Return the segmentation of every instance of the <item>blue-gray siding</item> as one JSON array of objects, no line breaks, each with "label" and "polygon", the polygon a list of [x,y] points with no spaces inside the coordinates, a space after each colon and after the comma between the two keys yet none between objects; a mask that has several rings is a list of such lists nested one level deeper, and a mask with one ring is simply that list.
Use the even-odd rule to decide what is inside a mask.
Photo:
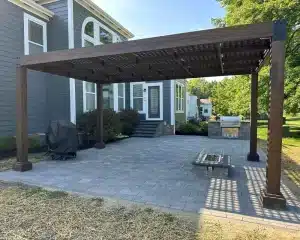
[{"label": "blue-gray siding", "polygon": [[[0,43],[0,112],[1,110],[0,119],[0,136],[15,135],[16,117],[16,67],[19,57],[24,54],[24,10],[9,2],[1,0],[0,3],[0,10],[1,8],[0,19],[1,22],[0,27],[1,36]],[[45,130],[46,116],[46,97],[47,93],[45,84],[47,75],[42,73],[32,72],[28,72],[28,110],[29,132],[39,132]]]},{"label": "blue-gray siding", "polygon": [[[70,97],[69,78],[51,75],[49,73],[47,81],[47,108],[48,120],[58,120],[62,119],[66,120],[70,120]],[[68,41],[68,0],[61,0],[59,1],[44,5],[44,6],[50,10],[55,14],[53,18],[49,21],[47,25],[48,33],[48,51],[60,50],[69,48]]]},{"label": "blue-gray siding", "polygon": [[[0,0],[0,7],[1,11],[0,16],[0,29],[1,34],[0,45],[0,136],[15,135],[16,117],[16,68],[18,57],[24,55],[24,11],[23,9],[5,0]],[[50,119],[69,119],[70,112],[69,105],[69,83],[60,77],[52,76],[48,74],[31,71],[28,72],[28,119],[29,133],[44,132]],[[48,36],[48,51],[68,48],[67,7],[67,0],[63,0],[58,2],[46,5],[44,5],[55,13],[54,18],[47,22]],[[31,13],[27,14],[40,18]]]}]

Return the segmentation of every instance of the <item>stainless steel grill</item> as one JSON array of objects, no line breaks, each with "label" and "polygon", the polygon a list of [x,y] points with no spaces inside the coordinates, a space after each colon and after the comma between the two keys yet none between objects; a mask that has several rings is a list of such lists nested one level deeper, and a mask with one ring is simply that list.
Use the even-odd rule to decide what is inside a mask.
[{"label": "stainless steel grill", "polygon": [[241,120],[239,116],[221,116],[220,119],[220,124],[221,128],[239,128],[241,125]]}]

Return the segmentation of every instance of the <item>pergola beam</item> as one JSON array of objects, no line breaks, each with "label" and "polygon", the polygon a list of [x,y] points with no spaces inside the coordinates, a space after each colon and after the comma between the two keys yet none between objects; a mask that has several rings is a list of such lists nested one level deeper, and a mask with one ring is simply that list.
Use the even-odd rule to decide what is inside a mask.
[{"label": "pergola beam", "polygon": [[213,44],[223,42],[237,41],[246,39],[267,38],[271,37],[273,33],[272,31],[273,24],[271,21],[266,23],[262,23],[222,28],[185,33],[145,39],[123,42],[119,43],[95,46],[96,47],[82,48],[69,50],[65,50],[57,52],[48,52],[41,55],[35,55],[22,57],[20,63],[22,66],[26,66],[44,63],[56,62],[92,58],[99,58],[112,55],[118,55],[159,50],[176,48],[180,45],[182,47],[186,47],[194,45],[209,44]]}]

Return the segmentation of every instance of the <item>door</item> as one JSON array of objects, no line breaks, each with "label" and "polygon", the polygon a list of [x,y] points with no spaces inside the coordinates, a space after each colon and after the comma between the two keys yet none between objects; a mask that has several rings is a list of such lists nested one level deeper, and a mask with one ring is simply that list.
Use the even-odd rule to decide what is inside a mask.
[{"label": "door", "polygon": [[146,116],[147,120],[163,120],[163,104],[162,87],[162,83],[148,83],[147,86],[147,109]]}]

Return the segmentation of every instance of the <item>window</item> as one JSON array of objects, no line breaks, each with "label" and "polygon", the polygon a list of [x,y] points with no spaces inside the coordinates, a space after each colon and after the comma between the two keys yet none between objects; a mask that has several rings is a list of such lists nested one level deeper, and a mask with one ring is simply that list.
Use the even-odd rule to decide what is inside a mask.
[{"label": "window", "polygon": [[47,24],[39,19],[32,16],[26,13],[24,13],[24,51],[25,55],[38,54],[38,53],[47,52]]},{"label": "window", "polygon": [[111,84],[107,85],[104,85],[103,88],[103,104],[104,108],[109,109],[109,108],[113,108],[113,89]]},{"label": "window", "polygon": [[96,110],[96,84],[88,82],[84,82],[85,90],[85,99],[84,110],[85,112],[94,110],[95,108]]},{"label": "window", "polygon": [[204,109],[204,113],[208,113],[208,109]]},{"label": "window", "polygon": [[131,93],[132,99],[131,107],[136,110],[140,112],[143,112],[143,83],[134,83],[130,85],[132,86],[131,87],[132,95]]},{"label": "window", "polygon": [[[111,43],[120,40],[120,37],[104,25],[92,17],[87,17],[82,25],[82,47],[91,47],[97,45]],[[83,105],[84,112],[93,110],[97,107],[96,104],[97,95],[96,90],[96,84],[93,83],[83,82],[83,101],[84,107]],[[104,85],[103,88],[103,94],[104,108],[112,108],[114,99],[113,94],[113,89],[112,85]],[[116,93],[118,97],[115,101],[118,101],[118,105],[119,105],[118,109],[123,109],[125,106],[125,85],[119,83],[117,89],[118,93]]]},{"label": "window", "polygon": [[125,108],[125,83],[119,83],[118,86],[118,110],[126,109]]},{"label": "window", "polygon": [[100,42],[104,44],[112,43],[113,41],[113,35],[104,29],[100,27]]},{"label": "window", "polygon": [[182,84],[176,83],[176,112],[183,112],[184,110],[184,99],[183,90],[183,86]]},{"label": "window", "polygon": [[85,25],[84,34],[85,34],[93,38],[94,36],[94,24],[91,20],[91,22],[89,22]]}]

